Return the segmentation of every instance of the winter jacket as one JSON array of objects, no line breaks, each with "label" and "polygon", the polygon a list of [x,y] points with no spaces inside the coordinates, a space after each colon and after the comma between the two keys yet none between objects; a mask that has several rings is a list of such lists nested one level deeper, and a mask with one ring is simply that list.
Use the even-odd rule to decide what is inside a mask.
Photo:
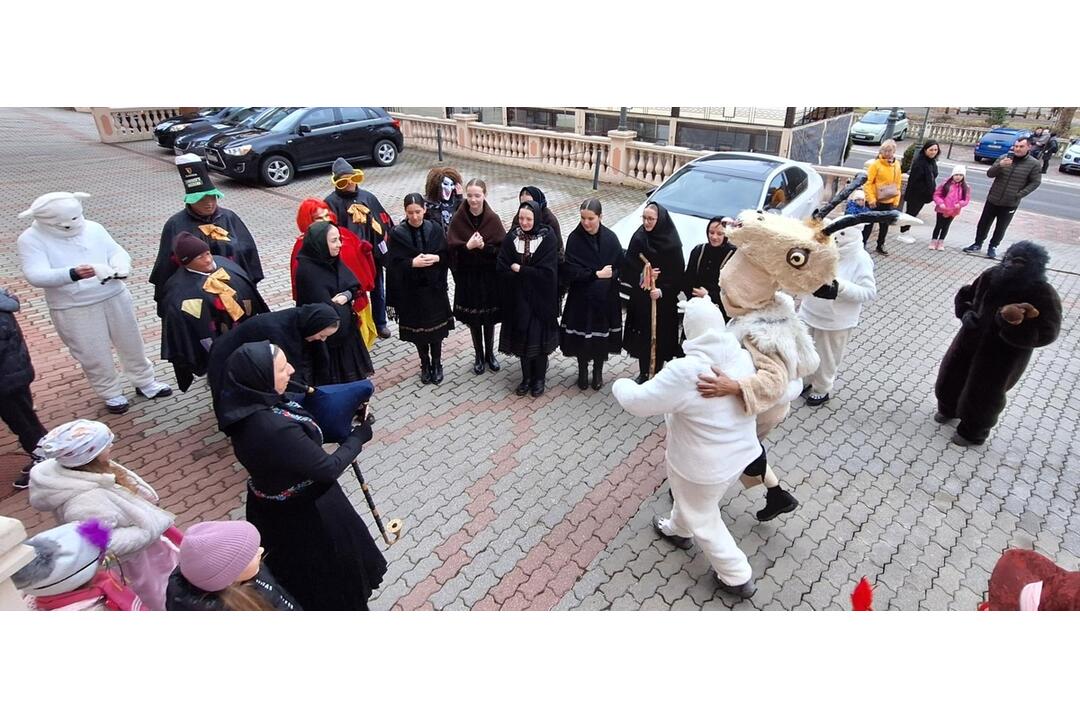
[{"label": "winter jacket", "polygon": [[925,204],[931,201],[934,193],[938,169],[936,159],[928,158],[923,152],[919,152],[915,157],[910,169],[905,190],[905,196],[908,202]]},{"label": "winter jacket", "polygon": [[58,523],[72,522],[95,518],[112,528],[108,549],[121,558],[142,550],[160,539],[162,535],[174,522],[174,515],[157,507],[158,496],[153,488],[131,471],[120,466],[137,486],[138,493],[133,493],[116,483],[113,473],[84,472],[63,467],[55,460],[50,459],[35,465],[30,472],[29,497],[31,506],[40,511],[52,511]]},{"label": "winter jacket", "polygon": [[0,396],[17,392],[29,386],[34,379],[35,375],[28,349],[18,323],[13,314],[19,310],[19,300],[0,288]]},{"label": "winter jacket", "polygon": [[895,185],[898,192],[893,198],[881,203],[895,207],[899,207],[901,200],[902,194],[902,174],[900,161],[894,158],[891,164],[879,156],[872,162],[867,171],[867,179],[863,187],[866,198],[867,205],[872,207],[880,203],[877,198],[878,190],[882,185],[889,184]]},{"label": "winter jacket", "polygon": [[106,277],[116,274],[126,276],[131,272],[131,257],[100,224],[87,220],[81,233],[74,237],[62,237],[51,233],[36,221],[20,235],[17,244],[23,273],[30,284],[45,289],[45,297],[49,308],[56,310],[87,306],[102,302],[122,292],[125,288],[124,281],[115,279],[103,283],[100,276],[72,281],[71,270],[79,265],[93,265],[97,274]]},{"label": "winter jacket", "polygon": [[971,189],[962,185],[954,182],[946,193],[945,189],[947,181],[938,187],[934,194],[935,211],[945,217],[958,217],[963,207],[967,206],[971,198]]},{"label": "winter jacket", "polygon": [[[182,574],[178,566],[170,576],[166,593],[166,611],[225,611],[219,593],[204,591],[190,583]],[[256,576],[246,583],[251,585],[261,597],[269,603],[274,610],[290,611],[302,609],[285,589],[277,581],[266,567],[261,567]]]},{"label": "winter jacket", "polygon": [[857,327],[862,305],[875,299],[877,292],[872,259],[862,246],[861,237],[853,237],[843,234],[839,239],[839,258],[837,274],[838,296],[833,300],[810,296],[804,297],[797,314],[808,326],[822,330],[842,330]]},{"label": "winter jacket", "polygon": [[710,372],[710,367],[717,366],[728,376],[736,379],[754,375],[754,366],[748,352],[740,348],[734,335],[718,327],[682,344],[685,357],[669,360],[653,378],[641,385],[628,378],[617,379],[611,388],[615,398],[631,414],[641,417],[663,413],[667,427],[666,456],[672,468],[687,479],[698,484],[720,484],[732,480],[760,455],[761,449],[757,439],[755,417],[742,412],[738,397],[704,398],[698,392],[696,386],[698,374]]},{"label": "winter jacket", "polygon": [[1016,208],[1021,200],[1032,192],[1040,185],[1042,177],[1042,163],[1029,154],[1022,157],[1013,158],[1012,166],[1002,167],[1001,159],[997,160],[987,172],[987,177],[995,178],[987,197],[987,201],[999,206]]}]

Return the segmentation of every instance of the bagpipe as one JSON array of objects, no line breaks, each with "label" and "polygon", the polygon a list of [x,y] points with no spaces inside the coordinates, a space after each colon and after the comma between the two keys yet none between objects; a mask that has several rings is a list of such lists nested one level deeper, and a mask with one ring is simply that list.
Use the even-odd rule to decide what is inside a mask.
[{"label": "bagpipe", "polygon": [[[338,443],[345,441],[352,431],[354,418],[367,415],[367,404],[374,392],[374,386],[369,379],[354,382],[313,387],[290,381],[291,386],[305,391],[300,403],[313,418],[322,430],[324,441]],[[354,459],[351,465],[380,532],[388,547],[398,540],[403,530],[403,521],[397,518],[391,519],[385,525],[372,497],[370,488],[357,463]]]}]

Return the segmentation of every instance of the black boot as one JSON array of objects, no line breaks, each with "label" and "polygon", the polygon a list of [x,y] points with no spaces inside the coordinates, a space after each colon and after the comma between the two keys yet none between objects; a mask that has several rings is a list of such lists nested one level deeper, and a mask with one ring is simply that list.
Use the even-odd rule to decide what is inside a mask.
[{"label": "black boot", "polygon": [[577,383],[579,389],[584,390],[588,389],[589,385],[588,372],[588,358],[578,358],[578,365],[579,373]]},{"label": "black boot", "polygon": [[595,358],[593,361],[593,366],[591,387],[595,390],[600,390],[604,383],[602,374],[604,361],[602,358]]},{"label": "black boot", "polygon": [[639,374],[635,381],[638,385],[643,384],[648,380],[649,360],[647,359],[639,359]]},{"label": "black boot", "polygon": [[495,356],[494,339],[494,324],[490,324],[483,327],[483,334],[484,344],[486,348],[484,358],[489,369],[493,372],[499,371],[501,366]]},{"label": "black boot", "polygon": [[418,344],[417,348],[420,359],[421,368],[420,379],[423,384],[429,384],[432,382],[431,375],[431,361],[428,352],[428,344]]},{"label": "black boot", "polygon": [[782,514],[794,511],[799,504],[796,498],[788,492],[777,486],[767,488],[766,495],[766,507],[756,513],[757,520],[764,522],[771,520]]},{"label": "black boot", "polygon": [[485,365],[483,344],[482,331],[480,327],[470,327],[474,352],[474,365],[473,370],[476,375],[482,375],[485,371]]},{"label": "black boot", "polygon": [[545,391],[545,383],[548,360],[547,356],[539,356],[533,360],[533,373],[532,381],[530,385],[530,393],[532,397],[540,397]]},{"label": "black boot", "polygon": [[531,368],[531,361],[523,358],[520,360],[521,366],[522,378],[521,382],[516,388],[515,392],[519,397],[528,394],[530,388]]},{"label": "black boot", "polygon": [[444,378],[443,368],[441,361],[441,341],[430,344],[431,360],[431,381],[435,384],[441,384]]}]

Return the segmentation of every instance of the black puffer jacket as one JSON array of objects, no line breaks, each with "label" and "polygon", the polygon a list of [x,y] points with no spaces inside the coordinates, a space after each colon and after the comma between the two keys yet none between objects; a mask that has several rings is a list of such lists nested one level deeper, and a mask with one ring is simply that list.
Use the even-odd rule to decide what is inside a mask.
[{"label": "black puffer jacket", "polygon": [[19,300],[0,288],[0,395],[13,393],[30,385],[35,376],[27,346],[18,323],[13,314],[19,310]]},{"label": "black puffer jacket", "polygon": [[[177,567],[169,578],[166,595],[166,611],[225,611],[218,593],[207,593],[191,584]],[[248,581],[265,600],[270,603],[275,610],[303,610],[300,606],[270,573],[264,566],[253,579]]]},{"label": "black puffer jacket", "polygon": [[1032,192],[1040,185],[1042,178],[1042,163],[1029,154],[1021,158],[1014,158],[1011,167],[1001,167],[1001,159],[997,160],[987,172],[987,177],[995,178],[987,197],[988,201],[1000,206],[1017,207],[1022,199]]}]

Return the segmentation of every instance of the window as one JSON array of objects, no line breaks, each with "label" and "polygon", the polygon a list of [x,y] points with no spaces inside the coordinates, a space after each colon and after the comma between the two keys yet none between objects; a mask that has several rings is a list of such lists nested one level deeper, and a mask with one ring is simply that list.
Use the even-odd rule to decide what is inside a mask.
[{"label": "window", "polygon": [[[627,129],[637,133],[636,141],[649,142],[664,145],[668,144],[670,125],[667,119],[660,120],[635,117],[628,117],[627,124]],[[606,136],[609,131],[618,129],[619,116],[594,113],[587,113],[585,117],[585,135],[593,135]]]},{"label": "window", "polygon": [[373,115],[367,108],[361,107],[339,107],[341,114],[343,123],[347,123],[358,122],[372,119]]},{"label": "window", "polygon": [[797,197],[807,189],[808,183],[808,177],[805,171],[797,167],[793,167],[788,169],[784,172],[789,201]]},{"label": "window", "polygon": [[562,132],[575,132],[575,115],[571,113],[545,110],[537,108],[517,107],[515,108],[507,108],[507,121],[509,126],[533,129],[550,130]]},{"label": "window", "polygon": [[327,107],[314,109],[303,117],[302,124],[307,125],[313,130],[328,127],[336,124],[334,109]]},{"label": "window", "polygon": [[779,210],[788,204],[791,198],[784,173],[780,173],[773,178],[766,192],[764,210]]},{"label": "window", "polygon": [[747,127],[686,122],[680,120],[677,127],[676,145],[690,149],[747,152],[757,152],[778,155],[781,132]]}]

